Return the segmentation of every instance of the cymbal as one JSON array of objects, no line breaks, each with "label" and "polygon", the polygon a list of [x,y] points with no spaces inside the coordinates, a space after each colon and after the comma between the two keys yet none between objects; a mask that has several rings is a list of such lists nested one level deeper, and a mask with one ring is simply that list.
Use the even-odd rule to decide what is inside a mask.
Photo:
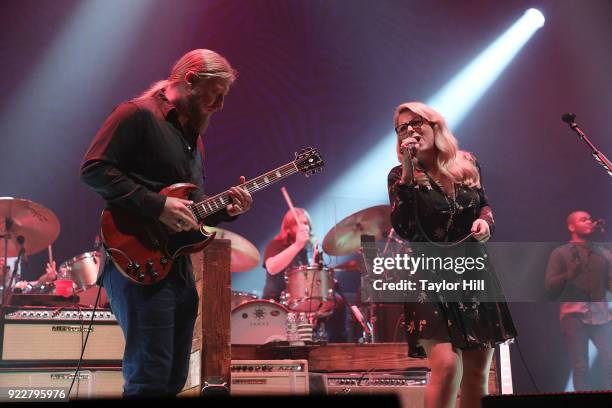
[{"label": "cymbal", "polygon": [[206,227],[206,230],[212,232],[216,232],[215,238],[220,239],[227,239],[231,241],[231,255],[230,268],[231,272],[245,272],[257,266],[260,261],[260,255],[258,250],[250,241],[238,234],[227,230],[215,227]]},{"label": "cymbal", "polygon": [[391,207],[388,205],[379,205],[359,211],[345,218],[333,227],[326,235],[323,242],[323,248],[326,253],[339,256],[352,254],[357,252],[361,245],[361,234],[374,235],[376,240],[380,240],[386,237],[391,228],[390,219]]},{"label": "cymbal", "polygon": [[32,255],[46,248],[56,240],[60,232],[60,224],[58,219],[52,211],[37,203],[24,199],[8,197],[0,197],[0,256],[4,256],[4,249],[5,242],[2,237],[8,233],[10,236],[8,242],[8,256],[13,257],[18,256],[20,248],[19,240],[23,237],[23,243],[27,255]]}]

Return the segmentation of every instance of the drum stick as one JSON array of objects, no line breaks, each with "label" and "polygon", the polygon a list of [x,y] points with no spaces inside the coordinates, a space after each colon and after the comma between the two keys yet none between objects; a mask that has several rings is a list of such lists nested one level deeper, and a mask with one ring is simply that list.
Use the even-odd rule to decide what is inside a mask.
[{"label": "drum stick", "polygon": [[289,208],[292,212],[295,219],[296,223],[299,223],[299,219],[297,213],[290,197],[288,193],[286,188],[283,186],[282,188],[281,186],[281,191],[286,201]]},{"label": "drum stick", "polygon": [[316,240],[314,241],[313,258],[311,264],[311,265],[315,265],[316,263],[317,258],[318,254],[318,240]]},{"label": "drum stick", "polygon": [[51,265],[53,261],[52,246],[53,245],[49,245],[48,248],[48,252],[49,264]]}]

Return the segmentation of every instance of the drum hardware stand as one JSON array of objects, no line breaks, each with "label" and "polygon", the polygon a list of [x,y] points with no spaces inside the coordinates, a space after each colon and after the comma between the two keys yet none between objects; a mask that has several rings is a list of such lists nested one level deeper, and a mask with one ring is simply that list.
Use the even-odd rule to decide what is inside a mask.
[{"label": "drum hardware stand", "polygon": [[[360,236],[361,244],[359,251],[362,257],[365,272],[369,275],[368,270],[368,260],[379,255],[375,245],[375,236],[363,234]],[[367,343],[376,343],[376,336],[376,305],[371,302],[368,308],[368,318],[364,325],[370,330],[364,330],[365,334],[364,341]],[[355,312],[352,308],[353,314]]]},{"label": "drum hardware stand", "polygon": [[360,324],[364,332],[364,343],[374,343],[374,337],[371,323],[365,320],[363,315],[357,306],[350,303],[339,288],[334,291],[342,298],[349,309],[355,321]]},{"label": "drum hardware stand", "polygon": [[382,255],[386,254],[388,249],[391,242],[392,241],[395,243],[403,246],[405,241],[401,241],[403,240],[397,238],[394,228],[390,228],[385,245]]},{"label": "drum hardware stand", "polygon": [[5,233],[2,237],[4,241],[4,271],[2,282],[2,287],[3,291],[2,296],[2,306],[8,306],[11,295],[13,282],[17,276],[19,279],[21,272],[21,266],[26,258],[25,239],[22,235],[17,236],[17,241],[20,246],[20,249],[16,260],[12,269],[7,265],[8,257],[8,242],[11,237],[10,231],[13,225],[13,220],[7,217],[5,220]]},{"label": "drum hardware stand", "polygon": [[8,232],[9,219],[6,219],[6,224],[7,230],[5,234],[1,236],[4,242],[4,255],[3,253],[4,262],[2,268],[2,274],[1,272],[2,280],[1,285],[2,293],[0,297],[0,319],[3,325],[4,313],[4,308],[7,307],[6,298],[8,291],[6,283],[6,278],[10,271],[10,267],[7,265],[8,257],[8,240],[10,239],[10,235]]},{"label": "drum hardware stand", "polygon": [[4,258],[2,278],[2,286],[3,291],[2,296],[2,305],[5,306],[5,296],[7,291],[6,286],[7,281],[6,280],[7,276],[10,271],[10,267],[8,265],[8,243],[11,237],[10,231],[13,224],[13,220],[7,217],[5,220],[5,233],[1,236],[4,242],[4,251],[3,258]]}]

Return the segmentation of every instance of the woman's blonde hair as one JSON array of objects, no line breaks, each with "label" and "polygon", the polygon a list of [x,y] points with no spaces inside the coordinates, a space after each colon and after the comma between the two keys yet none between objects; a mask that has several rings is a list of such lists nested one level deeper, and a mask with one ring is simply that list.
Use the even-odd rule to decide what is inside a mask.
[{"label": "woman's blonde hair", "polygon": [[230,84],[234,82],[237,75],[237,71],[233,69],[227,60],[219,54],[211,50],[205,49],[195,49],[184,54],[175,64],[172,69],[168,78],[154,83],[145,91],[138,98],[146,98],[154,95],[160,90],[171,84],[179,83],[185,80],[185,76],[189,70],[202,77],[213,78],[220,78],[228,80]]},{"label": "woman's blonde hair", "polygon": [[[450,131],[443,116],[432,108],[420,102],[409,102],[399,105],[396,109],[394,115],[394,127],[397,127],[400,114],[406,111],[410,111],[420,116],[431,124],[434,134],[434,146],[437,151],[436,159],[440,172],[445,176],[451,179],[455,183],[464,184],[470,187],[480,188],[480,177],[474,156],[468,152],[459,150],[457,140]],[[418,170],[418,164],[416,158],[414,158],[415,180],[422,180],[423,173]],[[396,148],[399,162],[402,157],[399,151],[401,141],[397,138]]]},{"label": "woman's blonde hair", "polygon": [[[285,214],[282,221],[280,231],[275,237],[276,240],[280,240],[287,243],[293,243],[296,237],[292,234],[291,229],[295,226],[297,222],[291,210],[288,210]],[[299,217],[301,214],[307,218],[310,229],[310,236],[311,242],[313,239],[312,222],[309,213],[305,209],[301,208],[294,208]]]}]

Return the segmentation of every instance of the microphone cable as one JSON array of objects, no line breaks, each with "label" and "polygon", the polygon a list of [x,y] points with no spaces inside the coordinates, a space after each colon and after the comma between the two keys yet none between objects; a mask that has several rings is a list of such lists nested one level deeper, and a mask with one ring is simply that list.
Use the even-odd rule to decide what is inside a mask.
[{"label": "microphone cable", "polygon": [[88,328],[87,333],[83,342],[82,343],[82,347],[81,352],[75,372],[66,397],[70,398],[70,394],[72,390],[76,379],[81,368],[84,354],[89,337],[92,330],[93,323],[101,294],[102,286],[99,287],[91,317]]}]

